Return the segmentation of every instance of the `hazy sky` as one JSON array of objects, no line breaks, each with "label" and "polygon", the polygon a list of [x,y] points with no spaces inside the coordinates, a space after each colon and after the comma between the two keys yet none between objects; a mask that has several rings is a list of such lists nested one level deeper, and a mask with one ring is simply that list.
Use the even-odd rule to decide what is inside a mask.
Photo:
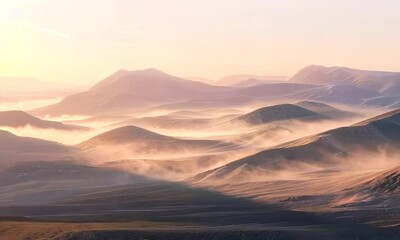
[{"label": "hazy sky", "polygon": [[358,68],[400,71],[400,0],[181,0],[0,0],[0,75],[34,76],[49,81],[59,81],[80,83],[97,81],[119,69],[138,69],[154,67],[179,76],[197,76],[214,79],[228,74],[243,73],[291,75],[305,65],[314,64],[347,66]]}]

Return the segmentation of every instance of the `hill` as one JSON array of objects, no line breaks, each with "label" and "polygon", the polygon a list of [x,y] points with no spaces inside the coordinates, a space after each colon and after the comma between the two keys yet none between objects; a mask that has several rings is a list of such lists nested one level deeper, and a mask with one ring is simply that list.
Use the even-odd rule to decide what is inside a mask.
[{"label": "hill", "polygon": [[340,118],[353,117],[357,115],[355,114],[350,112],[344,111],[324,103],[309,101],[301,101],[294,104],[301,107],[302,107],[321,114],[333,118]]},{"label": "hill", "polygon": [[216,169],[200,174],[193,178],[193,181],[214,181],[218,182],[235,181],[248,181],[258,179],[265,179],[272,176],[279,171],[301,171],[311,167],[318,168],[330,166],[331,167],[343,159],[347,159],[351,160],[350,156],[360,150],[368,150],[368,152],[379,152],[382,146],[389,150],[396,150],[400,145],[400,110],[396,110],[370,119],[351,126],[334,129],[316,135],[303,138],[287,143],[281,145],[238,160]]},{"label": "hill", "polygon": [[55,142],[47,141],[35,138],[23,137],[17,136],[11,133],[6,131],[0,130],[0,158],[2,162],[15,161],[28,161],[35,160],[62,159],[62,157],[71,153],[72,149],[61,144]]},{"label": "hill", "polygon": [[291,120],[313,120],[326,119],[326,117],[320,114],[299,106],[291,104],[281,104],[279,105],[270,106],[261,108],[233,119],[234,122],[238,121],[241,122],[245,122],[249,124],[262,124],[274,122],[278,121]]},{"label": "hill", "polygon": [[59,143],[43,140],[35,138],[24,137],[20,137],[6,131],[0,130],[0,151],[8,152],[23,153],[41,153],[39,152],[47,153],[51,153],[66,152],[67,148]]},{"label": "hill", "polygon": [[200,152],[204,153],[216,151],[223,151],[235,147],[234,145],[218,141],[208,140],[199,140],[181,139],[163,135],[152,132],[145,129],[134,126],[125,126],[123,127],[117,128],[101,134],[94,137],[77,145],[77,147],[83,150],[86,154],[107,160],[132,159],[149,156],[159,156],[164,158],[170,155],[199,153]]},{"label": "hill", "polygon": [[74,130],[88,130],[88,128],[74,125],[67,125],[59,122],[42,120],[42,119],[33,116],[25,112],[21,111],[5,111],[0,113],[0,126],[7,127],[18,128],[30,126],[30,127],[46,129],[53,129],[69,131]]},{"label": "hill", "polygon": [[103,114],[112,112],[134,110],[166,103],[194,99],[201,97],[212,97],[226,90],[224,87],[213,86],[203,83],[188,80],[170,75],[155,69],[144,69],[146,70],[130,71],[122,70],[117,72],[95,85],[87,91],[68,96],[59,103],[33,111],[38,114],[47,114],[54,115],[71,114],[80,115]]}]

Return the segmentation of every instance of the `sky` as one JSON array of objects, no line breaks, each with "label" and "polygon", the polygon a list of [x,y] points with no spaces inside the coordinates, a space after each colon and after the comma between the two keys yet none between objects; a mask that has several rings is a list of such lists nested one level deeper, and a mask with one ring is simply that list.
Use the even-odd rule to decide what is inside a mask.
[{"label": "sky", "polygon": [[199,0],[18,0],[0,0],[0,76],[29,76],[53,82],[84,83],[92,83],[100,80],[120,69],[134,70],[153,67],[172,74],[185,77],[192,76],[214,79],[231,74],[247,73],[265,75],[291,75],[306,65],[315,64],[330,66],[344,66],[363,69],[400,71],[400,0]]}]

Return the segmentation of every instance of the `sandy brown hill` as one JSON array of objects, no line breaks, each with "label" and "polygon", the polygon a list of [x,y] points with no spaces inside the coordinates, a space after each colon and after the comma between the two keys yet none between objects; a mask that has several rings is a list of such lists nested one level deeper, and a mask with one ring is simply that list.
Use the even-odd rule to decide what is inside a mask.
[{"label": "sandy brown hill", "polygon": [[269,149],[247,157],[238,160],[216,169],[200,174],[193,179],[195,181],[237,181],[235,180],[247,181],[267,177],[275,172],[290,169],[294,169],[299,171],[310,166],[321,167],[333,166],[335,162],[350,156],[355,152],[362,149],[370,151],[378,151],[383,147],[389,150],[396,150],[400,145],[400,110],[396,110],[370,119],[348,127],[343,127],[324,132],[316,135],[303,138],[287,143],[281,145],[273,149]]},{"label": "sandy brown hill", "polygon": [[94,154],[100,158],[106,158],[109,160],[128,159],[152,155],[155,156],[162,156],[162,154],[190,154],[194,152],[200,152],[204,153],[216,151],[223,151],[229,149],[236,148],[233,144],[210,140],[200,140],[182,139],[163,135],[134,126],[126,126],[117,128],[101,134],[79,144],[76,146],[79,148],[90,154]]}]

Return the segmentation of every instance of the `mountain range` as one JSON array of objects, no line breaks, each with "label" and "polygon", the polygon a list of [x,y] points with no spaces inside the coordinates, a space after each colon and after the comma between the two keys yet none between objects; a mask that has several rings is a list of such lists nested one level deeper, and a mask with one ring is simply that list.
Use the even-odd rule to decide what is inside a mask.
[{"label": "mountain range", "polygon": [[86,91],[68,96],[59,103],[32,111],[33,114],[44,115],[44,114],[57,115],[67,114],[74,115],[93,115],[140,110],[169,104],[178,110],[182,110],[182,105],[204,107],[204,108],[218,104],[222,107],[232,106],[252,101],[272,99],[321,101],[327,103],[337,103],[351,105],[377,106],[376,100],[382,105],[395,107],[399,100],[389,100],[400,93],[400,86],[399,73],[368,71],[337,67],[326,67],[313,65],[303,69],[286,81],[267,81],[261,85],[257,82],[244,83],[236,82],[237,86],[216,86],[206,83],[193,81],[173,76],[155,69],[149,69],[134,71],[121,70],[101,81]]}]

